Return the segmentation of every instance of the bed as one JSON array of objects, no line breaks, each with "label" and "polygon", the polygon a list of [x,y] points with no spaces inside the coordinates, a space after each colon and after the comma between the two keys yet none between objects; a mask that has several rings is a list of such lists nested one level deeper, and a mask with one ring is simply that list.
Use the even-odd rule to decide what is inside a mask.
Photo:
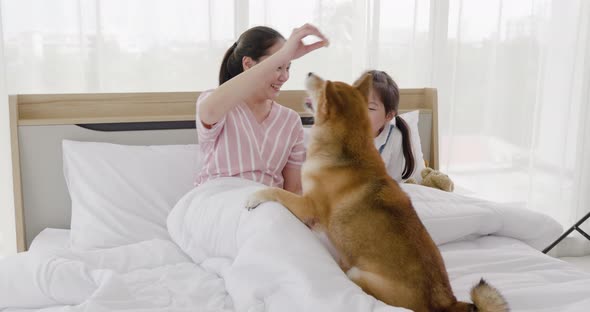
[{"label": "bed", "polygon": [[[14,174],[19,254],[0,260],[0,311],[117,311],[121,310],[192,311],[405,311],[399,308],[387,306],[364,293],[341,272],[322,238],[308,229],[277,203],[265,203],[251,213],[243,209],[245,197],[262,186],[254,182],[228,178],[213,180],[197,190],[191,185],[200,164],[194,127],[194,104],[198,92],[167,93],[19,95],[10,97],[12,138],[15,163]],[[455,293],[460,300],[468,300],[469,288],[483,277],[503,293],[514,311],[588,311],[590,307],[590,276],[567,263],[539,252],[562,232],[561,226],[547,216],[529,211],[415,185],[402,185],[442,253]],[[436,89],[401,89],[401,112],[405,113],[418,140],[421,157],[432,167],[438,168],[438,143]],[[306,94],[302,91],[283,91],[278,101],[300,112],[304,125],[313,121],[300,107]]]}]

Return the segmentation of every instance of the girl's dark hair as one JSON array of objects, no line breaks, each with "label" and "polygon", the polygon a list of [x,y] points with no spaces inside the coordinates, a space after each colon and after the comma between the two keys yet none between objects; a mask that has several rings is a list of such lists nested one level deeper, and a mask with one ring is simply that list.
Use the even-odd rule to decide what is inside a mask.
[{"label": "girl's dark hair", "polygon": [[237,41],[226,51],[221,64],[219,75],[219,83],[220,85],[243,72],[242,59],[245,55],[257,62],[262,57],[266,55],[269,48],[273,46],[279,39],[286,40],[280,33],[273,29],[265,26],[258,26],[249,29],[240,35]]},{"label": "girl's dark hair", "polygon": [[409,126],[407,124],[398,114],[399,102],[399,89],[395,81],[384,71],[372,70],[366,72],[372,75],[372,85],[376,95],[380,99],[384,105],[386,115],[392,112],[395,112],[395,120],[396,126],[401,131],[402,137],[402,148],[405,161],[405,166],[402,174],[402,178],[405,179],[409,178],[412,174],[415,168],[415,163],[411,145],[410,132]]}]

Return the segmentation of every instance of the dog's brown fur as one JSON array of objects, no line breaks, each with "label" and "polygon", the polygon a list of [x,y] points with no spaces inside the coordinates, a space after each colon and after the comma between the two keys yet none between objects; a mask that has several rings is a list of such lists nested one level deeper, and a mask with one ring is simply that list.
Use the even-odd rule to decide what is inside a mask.
[{"label": "dog's brown fur", "polygon": [[311,73],[307,80],[308,90],[315,106],[315,123],[302,172],[303,196],[296,195],[278,188],[270,188],[254,193],[247,205],[250,210],[265,201],[279,201],[303,222],[325,232],[341,256],[340,265],[350,278],[366,292],[388,304],[408,308],[417,312],[440,311],[508,311],[508,306],[500,294],[483,280],[471,290],[474,304],[457,301],[452,291],[442,258],[437,247],[417,215],[409,198],[387,173],[383,162],[373,143],[367,111],[367,97],[372,78],[368,75],[353,87],[341,82],[324,81]]}]

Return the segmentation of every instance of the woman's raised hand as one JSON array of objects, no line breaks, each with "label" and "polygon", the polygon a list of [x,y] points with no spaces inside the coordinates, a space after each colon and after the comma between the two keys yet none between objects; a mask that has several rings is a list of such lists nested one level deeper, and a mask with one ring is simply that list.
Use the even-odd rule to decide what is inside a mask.
[{"label": "woman's raised hand", "polygon": [[[302,26],[294,29],[285,44],[281,49],[284,54],[288,59],[287,61],[293,60],[299,58],[308,53],[319,48],[329,45],[329,40],[314,26],[310,24],[306,24]],[[318,37],[320,40],[314,43],[310,44],[304,44],[303,39],[311,35]]]}]

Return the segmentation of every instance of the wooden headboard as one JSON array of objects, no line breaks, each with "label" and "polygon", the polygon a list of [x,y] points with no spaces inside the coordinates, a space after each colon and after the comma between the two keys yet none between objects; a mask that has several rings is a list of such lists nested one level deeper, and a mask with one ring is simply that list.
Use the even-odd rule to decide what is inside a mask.
[{"label": "wooden headboard", "polygon": [[[53,94],[14,95],[9,97],[10,111],[16,222],[18,251],[24,251],[36,235],[46,227],[69,228],[71,205],[63,177],[61,163],[61,143],[63,139],[107,142],[136,145],[190,144],[196,142],[196,136],[194,132],[195,104],[200,92],[157,92],[153,93]],[[438,117],[436,88],[400,89],[400,113],[420,109],[419,129],[424,156],[429,166],[438,169]],[[312,121],[310,113],[305,112],[302,105],[307,94],[303,90],[281,91],[276,101],[299,112],[304,123]]]}]

